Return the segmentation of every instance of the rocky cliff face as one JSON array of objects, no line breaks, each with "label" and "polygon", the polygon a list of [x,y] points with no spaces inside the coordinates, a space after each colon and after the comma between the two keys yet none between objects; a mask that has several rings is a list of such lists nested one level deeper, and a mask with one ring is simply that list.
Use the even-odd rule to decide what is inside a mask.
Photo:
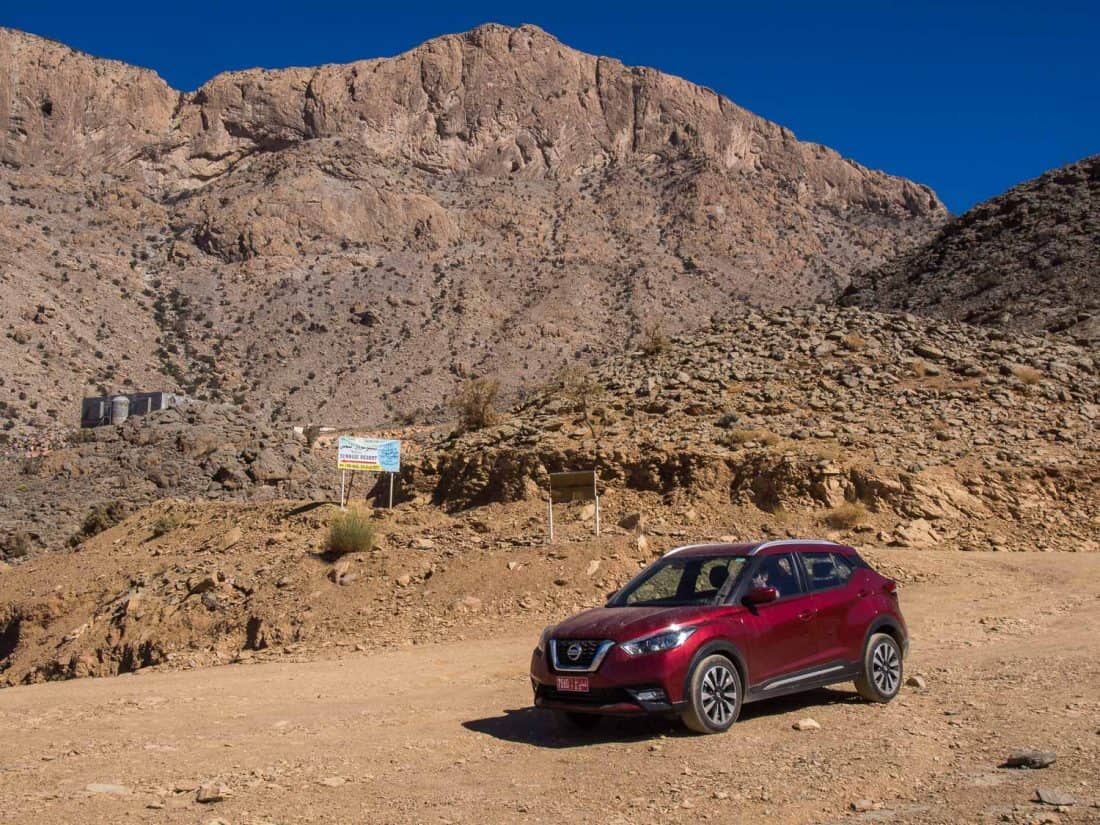
[{"label": "rocky cliff face", "polygon": [[0,203],[0,248],[4,253],[1,357],[16,365],[0,391],[7,428],[17,434],[72,416],[80,394],[134,384],[220,399],[246,399],[271,418],[360,424],[438,410],[457,380],[473,373],[498,375],[510,392],[530,387],[570,361],[619,349],[651,322],[673,331],[692,329],[746,301],[768,307],[834,298],[853,268],[873,266],[920,240],[946,218],[942,205],[928,188],[864,168],[687,81],[573,51],[537,28],[490,26],[434,40],[398,57],[309,69],[234,72],[218,76],[192,94],[178,94],[150,72],[94,58],[22,33],[0,29]]},{"label": "rocky cliff face", "polygon": [[1034,333],[1045,330],[1093,343],[1100,342],[1100,154],[1049,172],[984,203],[944,226],[926,243],[872,271],[857,275],[841,300],[845,303],[910,311]]}]

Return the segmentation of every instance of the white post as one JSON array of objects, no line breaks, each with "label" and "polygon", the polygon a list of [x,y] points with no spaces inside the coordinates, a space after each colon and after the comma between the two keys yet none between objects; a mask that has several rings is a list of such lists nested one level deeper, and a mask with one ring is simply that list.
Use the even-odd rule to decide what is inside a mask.
[{"label": "white post", "polygon": [[393,505],[394,478],[395,474],[391,472],[389,475],[389,509],[392,509]]},{"label": "white post", "polygon": [[344,500],[345,492],[345,483],[346,471],[341,469],[340,484],[340,507],[342,511],[345,506]]},{"label": "white post", "polygon": [[552,492],[551,492],[548,499],[549,525],[549,543],[553,544],[554,536],[553,514],[552,503]]},{"label": "white post", "polygon": [[600,508],[599,497],[597,493],[595,496],[595,534],[598,538],[600,534]]}]

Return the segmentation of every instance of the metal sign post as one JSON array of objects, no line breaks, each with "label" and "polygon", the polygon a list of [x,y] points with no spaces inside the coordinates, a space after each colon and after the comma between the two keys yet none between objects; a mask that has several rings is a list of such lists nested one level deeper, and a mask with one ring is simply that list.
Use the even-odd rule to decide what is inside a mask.
[{"label": "metal sign post", "polygon": [[595,500],[595,536],[600,536],[600,508],[596,470],[551,473],[548,500],[548,512],[549,542],[553,542],[554,535],[553,518],[553,504],[575,501]]}]

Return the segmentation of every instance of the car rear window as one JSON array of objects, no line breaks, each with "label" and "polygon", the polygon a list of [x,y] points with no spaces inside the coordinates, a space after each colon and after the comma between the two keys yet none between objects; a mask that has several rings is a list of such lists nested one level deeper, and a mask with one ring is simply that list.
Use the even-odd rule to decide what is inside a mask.
[{"label": "car rear window", "polygon": [[829,552],[808,552],[801,555],[811,591],[822,590],[841,586],[847,583],[853,573],[854,565],[841,554]]}]

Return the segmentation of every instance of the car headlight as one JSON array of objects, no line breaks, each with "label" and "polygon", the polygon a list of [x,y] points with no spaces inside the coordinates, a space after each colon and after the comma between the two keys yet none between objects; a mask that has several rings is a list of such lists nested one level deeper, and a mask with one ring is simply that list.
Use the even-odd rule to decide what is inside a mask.
[{"label": "car headlight", "polygon": [[681,646],[695,631],[696,627],[685,627],[683,628],[675,628],[652,635],[620,644],[621,649],[631,656],[637,656],[667,651]]},{"label": "car headlight", "polygon": [[541,654],[544,654],[548,643],[553,626],[546,626],[542,632],[536,647],[536,651]]}]

